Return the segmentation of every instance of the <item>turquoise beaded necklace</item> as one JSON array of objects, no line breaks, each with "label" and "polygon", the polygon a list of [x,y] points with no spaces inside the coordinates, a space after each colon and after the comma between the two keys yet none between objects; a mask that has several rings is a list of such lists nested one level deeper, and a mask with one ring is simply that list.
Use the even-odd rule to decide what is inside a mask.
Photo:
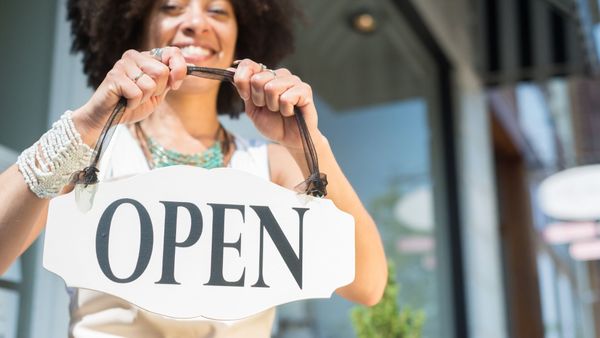
[{"label": "turquoise beaded necklace", "polygon": [[[138,122],[137,127],[145,139],[147,146],[151,156],[151,164],[152,168],[160,168],[175,165],[187,165],[201,167],[207,169],[222,167],[224,166],[224,148],[223,143],[228,144],[229,142],[227,133],[220,124],[216,137],[217,139],[213,145],[202,152],[193,154],[185,154],[166,148],[144,133]],[[219,141],[219,135],[222,131],[225,135],[225,142]]]}]

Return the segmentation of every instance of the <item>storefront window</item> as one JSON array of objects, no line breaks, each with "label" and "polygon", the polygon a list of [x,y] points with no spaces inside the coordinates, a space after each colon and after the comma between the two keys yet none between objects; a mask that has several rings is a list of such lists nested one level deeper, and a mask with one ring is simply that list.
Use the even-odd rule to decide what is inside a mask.
[{"label": "storefront window", "polygon": [[[546,338],[563,337],[592,337],[594,329],[593,306],[588,295],[594,293],[587,270],[587,262],[577,260],[571,256],[569,248],[570,243],[549,236],[551,227],[560,223],[565,226],[576,225],[568,219],[555,219],[544,213],[540,195],[540,185],[544,180],[563,169],[577,166],[578,144],[586,136],[579,132],[576,118],[579,107],[586,106],[577,95],[573,96],[568,79],[553,79],[543,83],[522,83],[515,87],[518,110],[519,126],[536,157],[536,164],[529,163],[528,172],[529,188],[531,196],[533,223],[538,239],[535,244],[537,252],[537,267],[544,334]],[[580,239],[573,241],[586,241],[592,238]]]},{"label": "storefront window", "polygon": [[[440,66],[398,8],[383,2],[369,11],[363,9],[366,16],[385,10],[385,17],[373,16],[377,23],[377,30],[369,35],[356,31],[345,21],[335,19],[344,11],[309,0],[305,7],[309,21],[314,18],[314,25],[302,28],[298,33],[297,53],[285,64],[313,87],[319,114],[319,127],[327,137],[342,169],[376,222],[382,237],[389,262],[394,265],[400,290],[398,300],[401,309],[408,307],[425,315],[423,337],[453,337],[452,287],[449,251],[447,206],[444,197],[444,146],[441,141]],[[277,338],[317,337],[321,338],[356,337],[350,313],[355,305],[336,295],[333,299],[317,300],[283,306],[280,310]],[[330,17],[327,21],[317,18]]]},{"label": "storefront window", "polygon": [[[399,304],[423,311],[426,317],[425,337],[440,337],[440,305],[437,285],[442,279],[437,268],[435,224],[431,170],[431,132],[429,123],[427,103],[421,99],[413,99],[337,113],[323,103],[319,104],[320,127],[328,138],[338,161],[352,184],[378,225],[385,247],[388,260],[395,265],[397,281],[400,285]],[[350,324],[349,313],[353,305],[337,296],[333,301],[329,300],[310,302],[309,307],[314,314],[317,337],[353,337],[355,332]]]}]

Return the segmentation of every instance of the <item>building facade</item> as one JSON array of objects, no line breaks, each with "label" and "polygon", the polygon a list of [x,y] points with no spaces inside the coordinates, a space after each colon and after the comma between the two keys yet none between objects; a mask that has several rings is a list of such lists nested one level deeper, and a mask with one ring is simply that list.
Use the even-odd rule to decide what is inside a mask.
[{"label": "building facade", "polygon": [[[598,98],[596,28],[600,14],[595,1],[571,0],[428,0],[302,1],[306,16],[299,26],[296,52],[283,63],[313,86],[319,111],[319,125],[329,140],[342,167],[379,226],[389,260],[394,264],[400,289],[399,305],[423,311],[425,318],[423,337],[586,337],[600,337],[600,268],[597,261],[580,262],[571,258],[564,246],[548,244],[541,235],[551,220],[538,209],[537,190],[544,177],[566,168],[598,162],[600,147],[595,131],[600,127]],[[5,49],[0,69],[8,80],[0,83],[0,169],[15,161],[16,154],[35,141],[64,110],[82,105],[92,92],[85,85],[78,57],[69,54],[69,33],[63,0],[38,4],[31,1],[10,1],[0,4],[0,42]],[[65,337],[68,321],[68,300],[62,281],[41,268],[41,239],[0,280],[0,337]],[[355,306],[336,296],[331,299],[291,303],[280,308],[273,337],[355,337],[349,311]],[[244,118],[223,123],[244,136],[257,136]]]}]

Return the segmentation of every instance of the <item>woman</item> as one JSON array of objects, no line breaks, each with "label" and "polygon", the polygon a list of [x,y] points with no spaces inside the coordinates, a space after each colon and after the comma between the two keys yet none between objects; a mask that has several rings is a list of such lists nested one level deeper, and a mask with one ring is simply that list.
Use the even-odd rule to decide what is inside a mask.
[{"label": "woman", "polygon": [[[86,104],[63,117],[46,136],[20,156],[18,163],[0,175],[0,200],[8,202],[0,205],[0,274],[38,237],[45,223],[49,198],[56,195],[67,184],[59,173],[82,169],[110,113],[121,96],[128,100],[121,126],[113,138],[113,151],[105,154],[101,168],[107,178],[149,170],[154,167],[183,163],[201,166],[229,166],[257,173],[284,187],[292,188],[307,177],[309,171],[293,113],[293,106],[299,107],[306,121],[317,152],[321,171],[328,175],[328,197],[341,209],[353,215],[356,222],[356,279],[336,292],[349,300],[368,305],[376,304],[381,297],[387,276],[385,258],[376,226],[339,168],[327,140],[318,129],[317,114],[310,86],[286,69],[271,70],[251,59],[273,65],[291,50],[291,24],[289,18],[294,12],[290,2],[281,0],[158,0],[154,2],[139,0],[70,0],[68,4],[74,39],[73,49],[84,53],[84,69],[95,92]],[[268,311],[245,320],[225,325],[208,321],[174,321],[147,313],[108,295],[73,289],[71,335],[78,337],[161,337],[165,336],[222,337],[264,337],[269,335],[274,311]],[[235,97],[239,95],[243,101],[243,109],[259,131],[275,144],[263,145],[235,137],[221,127],[217,113],[235,114],[238,110]],[[186,64],[235,70],[235,88],[208,79],[186,76]],[[166,152],[168,161],[159,160]],[[61,156],[65,161],[50,161]],[[205,159],[208,153],[217,155]]]}]

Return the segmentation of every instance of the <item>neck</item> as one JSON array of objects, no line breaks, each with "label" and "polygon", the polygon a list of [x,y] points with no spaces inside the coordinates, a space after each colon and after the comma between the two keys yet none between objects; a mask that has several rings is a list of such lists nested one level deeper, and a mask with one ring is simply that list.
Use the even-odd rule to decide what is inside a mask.
[{"label": "neck", "polygon": [[216,133],[219,127],[219,123],[217,111],[216,98],[218,91],[212,93],[208,93],[204,95],[181,93],[183,92],[171,92],[166,96],[165,100],[157,109],[155,114],[150,115],[149,121],[149,127],[158,134],[166,134],[175,135],[184,133],[195,139],[199,140],[214,139]]}]

